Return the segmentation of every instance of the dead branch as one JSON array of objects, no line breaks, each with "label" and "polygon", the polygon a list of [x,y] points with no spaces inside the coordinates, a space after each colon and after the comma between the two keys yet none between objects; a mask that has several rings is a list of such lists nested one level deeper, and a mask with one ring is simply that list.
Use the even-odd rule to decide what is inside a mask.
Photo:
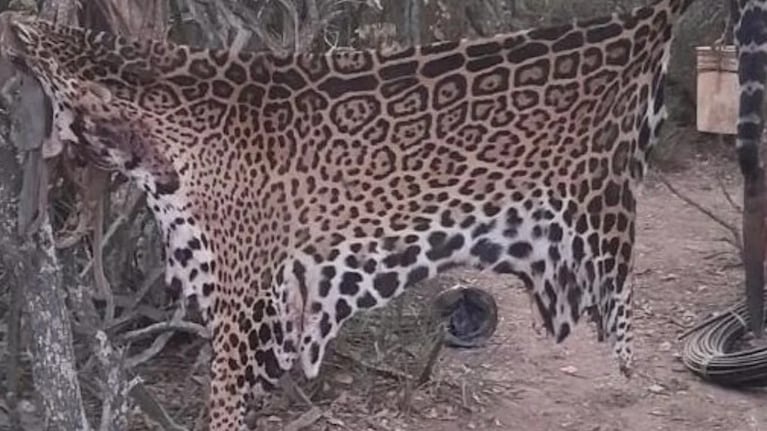
[{"label": "dead branch", "polygon": [[81,7],[81,0],[50,0],[45,2],[44,6],[40,13],[40,16],[50,21],[64,25],[71,25],[76,23],[77,17],[77,12]]},{"label": "dead branch", "polygon": [[[307,0],[307,23],[302,30],[299,24],[296,28],[297,48],[295,52],[302,52],[308,50],[314,40],[322,31],[324,26],[320,16],[320,12],[316,0]],[[329,11],[328,16],[324,17],[328,20],[333,19],[335,15],[334,11]],[[302,46],[301,46],[301,41],[307,41]]]},{"label": "dead branch", "polygon": [[22,246],[24,254],[30,256],[30,260],[18,266],[20,270],[16,280],[24,290],[26,314],[29,326],[32,330],[31,350],[35,360],[32,364],[33,375],[37,392],[42,396],[46,420],[53,425],[53,429],[63,429],[86,430],[90,429],[85,417],[76,369],[70,322],[61,287],[61,270],[54,251],[52,229],[47,220],[32,239]]},{"label": "dead branch", "polygon": [[75,320],[74,329],[80,334],[90,338],[94,336],[100,325],[100,317],[98,312],[92,299],[91,290],[86,286],[67,286],[68,297],[73,316]]},{"label": "dead branch", "polygon": [[[29,119],[38,117],[40,107],[44,105],[44,95],[32,78],[15,75],[16,76],[3,85],[2,93],[7,105],[13,107],[13,111],[10,117],[12,129],[10,139],[19,151],[24,155],[25,159],[21,166],[22,172],[21,194],[28,198],[19,200],[17,215],[17,233],[20,237],[24,237],[33,232],[39,227],[47,210],[47,193],[48,179],[46,166],[40,153],[40,149],[45,138],[44,122],[39,121],[29,124]],[[25,97],[16,97],[23,94]]]},{"label": "dead branch", "polygon": [[176,423],[164,408],[148,390],[143,383],[139,382],[131,389],[130,394],[142,411],[152,420],[161,426],[164,431],[187,431],[186,428]]},{"label": "dead branch", "polygon": [[66,249],[78,244],[79,244],[81,239],[87,235],[88,230],[89,220],[86,214],[86,210],[73,212],[70,216],[65,224],[71,225],[70,220],[75,220],[76,226],[64,234],[60,233],[57,235],[56,246],[57,249]]},{"label": "dead branch", "polygon": [[[207,369],[207,367],[210,362],[212,354],[211,352],[212,348],[210,343],[206,342],[198,350],[197,355],[184,380],[184,391],[192,391],[191,385],[195,383],[194,375],[198,370]],[[192,399],[189,398],[184,399],[180,408],[179,407],[178,415],[180,416],[184,415],[191,404]]]},{"label": "dead branch", "polygon": [[[147,361],[158,354],[163,349],[174,333],[175,332],[162,332],[147,349],[136,355],[128,358],[126,361],[126,366],[131,369]],[[185,314],[185,310],[182,306],[175,310],[173,317],[169,323],[171,325],[176,325],[181,322]]]},{"label": "dead branch", "polygon": [[[132,190],[128,197],[128,201],[127,210],[119,215],[112,223],[104,234],[101,243],[102,250],[108,246],[111,239],[121,227],[125,225],[126,222],[133,220],[145,201],[145,197],[143,193],[136,190]],[[88,261],[79,274],[80,277],[84,277],[93,266],[94,260],[92,259]]]},{"label": "dead branch", "polygon": [[164,39],[168,30],[166,21],[156,18],[169,16],[169,5],[167,1],[125,0],[118,2],[107,0],[96,0],[91,2],[106,18],[115,33],[128,34],[132,32],[144,38],[157,39]]},{"label": "dead branch", "polygon": [[105,375],[105,379],[102,390],[102,411],[100,427],[100,431],[119,431],[127,429],[129,407],[128,394],[134,386],[140,382],[140,378],[134,378],[129,381],[125,372],[123,351],[114,348],[103,331],[97,331],[96,336],[97,346],[95,346],[97,358]]},{"label": "dead branch", "polygon": [[284,431],[300,431],[304,429],[309,427],[318,421],[324,416],[324,412],[316,407],[314,407],[309,410],[305,412],[293,421],[289,423],[284,427]]},{"label": "dead branch", "polygon": [[164,332],[182,332],[194,334],[204,339],[210,339],[211,335],[208,329],[203,326],[193,322],[181,320],[180,321],[170,320],[172,321],[161,322],[150,325],[140,329],[128,332],[122,335],[121,338],[126,341],[134,341],[138,339]]},{"label": "dead branch", "polygon": [[[92,245],[94,256],[94,281],[96,288],[101,294],[106,303],[106,307],[103,325],[107,326],[114,320],[115,314],[115,307],[114,296],[108,280],[106,276],[103,264],[103,228],[105,213],[105,196],[101,194],[97,197],[96,210],[96,216],[94,222],[94,235]],[[96,182],[106,185],[108,181],[108,176],[101,171],[103,176],[99,176]]]},{"label": "dead branch", "polygon": [[278,382],[278,386],[291,402],[296,404],[300,403],[311,407],[314,405],[311,400],[296,382],[290,373],[284,373],[280,378]]},{"label": "dead branch", "polygon": [[125,324],[133,320],[140,315],[137,309],[139,304],[146,295],[150,289],[164,273],[165,268],[161,266],[153,269],[146,277],[137,291],[130,299],[130,303],[124,306],[120,317],[116,318],[106,329],[112,329]]},{"label": "dead branch", "polygon": [[[210,31],[216,32],[218,40],[227,40],[227,35],[234,31],[241,32],[245,31],[254,33],[262,44],[270,51],[279,55],[306,52],[330,25],[332,21],[343,15],[339,5],[350,0],[327,1],[305,0],[270,0],[258,2],[248,2],[221,1],[210,4],[201,0],[194,0],[189,3],[189,7],[199,24],[204,27],[211,27]],[[272,13],[282,20],[280,32],[272,32],[265,23]],[[380,2],[373,0],[359,2],[368,7],[382,10]],[[299,4],[303,4],[307,14],[304,18],[300,18]],[[225,25],[216,27],[209,23],[213,21],[222,21]]]},{"label": "dead branch", "polygon": [[426,383],[430,380],[433,373],[433,370],[443,346],[444,346],[444,339],[445,329],[441,327],[435,338],[426,358],[426,362],[417,380],[417,386],[420,386]]},{"label": "dead branch", "polygon": [[733,225],[727,222],[713,212],[679,191],[678,191],[662,173],[656,171],[656,174],[660,180],[671,192],[673,194],[683,201],[699,211],[730,232],[733,239],[733,243],[738,249],[742,257],[743,250],[741,236],[739,229]]},{"label": "dead branch", "polygon": [[261,3],[255,11],[242,4],[235,2],[230,2],[225,5],[221,2],[216,2],[217,10],[232,27],[245,30],[252,31],[268,49],[271,52],[281,55],[287,54],[287,50],[283,41],[281,41],[279,36],[272,33],[261,24],[265,7],[265,2]]},{"label": "dead branch", "polygon": [[[159,424],[164,430],[175,431],[188,431],[183,427],[177,424],[157,400],[152,396],[139,377],[130,378],[130,372],[124,359],[124,350],[116,350],[110,343],[103,331],[97,331],[94,337],[96,341],[94,348],[96,352],[95,358],[101,366],[102,372],[106,378],[100,392],[92,385],[85,387],[102,400],[102,407],[101,430],[120,429],[125,429],[129,404],[126,397],[130,397],[148,418]],[[84,366],[81,372],[85,372],[88,367]],[[83,380],[88,383],[88,378]]]},{"label": "dead branch", "polygon": [[41,152],[31,150],[28,154],[28,159],[23,166],[23,171],[24,179],[22,185],[22,195],[30,196],[32,198],[19,202],[18,232],[20,236],[25,236],[37,230],[43,222],[47,208],[47,198],[48,176],[47,167],[43,159]]},{"label": "dead branch", "polygon": [[336,350],[333,354],[351,361],[365,369],[383,376],[394,379],[410,380],[414,377],[409,374],[390,367],[380,366],[371,363],[355,354]]},{"label": "dead branch", "polygon": [[[283,27],[283,32],[286,33],[288,40],[292,41],[292,51],[298,53],[302,51],[302,44],[300,39],[301,33],[301,21],[298,15],[298,11],[295,4],[286,0],[276,0],[284,8],[287,13],[284,19],[285,23]],[[311,3],[315,2],[312,0],[306,0]],[[291,31],[286,31],[289,27]],[[316,4],[314,4],[315,10],[316,8]]]},{"label": "dead branch", "polygon": [[722,193],[725,197],[728,202],[737,213],[742,214],[742,207],[736,203],[734,199],[727,189],[720,175],[716,175],[715,178],[720,189]]},{"label": "dead branch", "polygon": [[228,25],[220,25],[225,23],[220,23],[216,11],[223,7],[222,2],[212,2],[201,0],[192,0],[187,2],[187,6],[196,23],[200,26],[201,33],[205,39],[206,46],[213,48],[221,47],[227,42],[229,29]]}]

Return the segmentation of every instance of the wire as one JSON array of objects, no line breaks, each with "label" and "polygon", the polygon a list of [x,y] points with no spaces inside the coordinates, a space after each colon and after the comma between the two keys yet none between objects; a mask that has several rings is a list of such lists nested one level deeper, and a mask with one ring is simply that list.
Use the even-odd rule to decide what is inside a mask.
[{"label": "wire", "polygon": [[686,367],[692,372],[705,380],[724,386],[767,386],[767,345],[754,347],[742,350],[737,350],[737,342],[747,333],[749,326],[749,319],[745,302],[741,302],[731,309],[717,317],[708,320],[689,335],[685,344],[682,357]]}]

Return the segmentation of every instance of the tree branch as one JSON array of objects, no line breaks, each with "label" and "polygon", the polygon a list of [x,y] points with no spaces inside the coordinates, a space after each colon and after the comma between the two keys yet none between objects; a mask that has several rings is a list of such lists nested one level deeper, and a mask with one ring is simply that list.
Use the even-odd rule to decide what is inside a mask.
[{"label": "tree branch", "polygon": [[733,243],[740,253],[741,257],[743,252],[741,236],[739,229],[731,224],[727,222],[713,212],[682,193],[675,188],[664,175],[659,172],[655,172],[660,180],[671,192],[673,194],[683,201],[696,209],[730,232],[733,239]]},{"label": "tree branch", "polygon": [[105,376],[105,381],[102,389],[103,393],[100,431],[121,431],[127,429],[128,422],[127,418],[130,406],[128,394],[134,386],[140,382],[139,378],[134,378],[129,381],[125,372],[123,352],[114,348],[103,331],[96,331],[96,355]]}]

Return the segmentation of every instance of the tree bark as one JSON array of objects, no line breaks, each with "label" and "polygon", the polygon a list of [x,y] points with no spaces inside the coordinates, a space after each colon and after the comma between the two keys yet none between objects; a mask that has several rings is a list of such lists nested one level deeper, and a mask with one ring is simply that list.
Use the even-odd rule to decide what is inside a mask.
[{"label": "tree bark", "polygon": [[[11,112],[11,142],[0,142],[0,251],[9,273],[11,286],[22,293],[25,323],[31,332],[30,346],[34,384],[41,401],[47,430],[90,430],[83,407],[76,369],[70,322],[61,281],[61,269],[55,251],[52,228],[44,208],[41,213],[31,215],[36,219],[35,224],[25,216],[19,217],[19,208],[31,208],[41,201],[38,193],[44,192],[40,176],[44,179],[45,163],[42,157],[41,146],[45,131],[39,115],[46,108],[42,103],[42,92],[38,84],[28,77],[22,76],[19,82],[18,98]],[[36,230],[29,231],[28,227],[33,224],[37,225]],[[19,126],[24,125],[23,134]]]},{"label": "tree bark", "polygon": [[[0,255],[9,271],[12,297],[21,299],[25,323],[31,334],[29,347],[33,358],[32,369],[34,384],[42,405],[45,430],[90,430],[83,406],[76,367],[71,326],[62,285],[62,271],[56,254],[52,227],[47,212],[47,169],[42,150],[43,143],[50,131],[50,122],[44,96],[38,83],[31,77],[18,75],[16,79],[4,80],[3,95],[9,108],[10,126],[9,141],[0,143]],[[73,1],[50,1],[46,10],[51,18],[65,20],[65,14],[73,14],[74,6]],[[18,372],[17,350],[10,352],[9,375],[14,380]],[[10,65],[1,58],[4,76],[17,76]],[[17,314],[12,316],[11,328],[18,331]],[[19,334],[11,334],[12,342]]]}]

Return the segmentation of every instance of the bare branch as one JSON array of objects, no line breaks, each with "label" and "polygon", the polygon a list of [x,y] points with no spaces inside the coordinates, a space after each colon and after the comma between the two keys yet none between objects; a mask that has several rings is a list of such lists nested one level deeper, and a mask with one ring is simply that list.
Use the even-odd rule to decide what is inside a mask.
[{"label": "bare branch", "polygon": [[59,1],[46,1],[40,15],[40,16],[48,20],[64,25],[71,25],[76,23],[77,17],[77,11],[81,9],[82,7],[80,0],[63,0]]},{"label": "bare branch", "polygon": [[187,431],[186,428],[176,423],[163,407],[152,395],[147,389],[143,383],[139,382],[131,389],[130,394],[144,413],[151,419],[156,422],[166,431]]},{"label": "bare branch", "polygon": [[[284,36],[292,41],[293,52],[301,52],[300,29],[300,20],[298,16],[298,12],[295,4],[286,0],[276,0],[284,8],[287,13],[285,17],[285,24],[283,30],[286,34]],[[287,28],[291,28],[291,31],[286,31]]]},{"label": "bare branch", "polygon": [[118,2],[111,0],[92,0],[92,4],[106,17],[114,32],[122,34],[128,34],[132,32],[145,38],[162,39],[166,37],[168,27],[166,21],[160,17],[169,16],[169,6],[167,1],[147,0],[122,0]]},{"label": "bare branch", "polygon": [[23,285],[28,323],[33,330],[32,344],[33,364],[33,372],[36,388],[43,400],[46,418],[53,425],[53,429],[63,429],[86,430],[90,429],[85,417],[75,365],[71,328],[61,285],[61,270],[55,255],[51,225],[46,221],[34,236],[36,245],[28,244],[23,246],[24,254],[30,255],[32,260],[19,267],[22,273],[18,275],[17,282]]},{"label": "bare branch", "polygon": [[732,196],[726,188],[722,179],[721,175],[716,175],[715,178],[720,189],[728,202],[737,213],[742,213],[742,207],[735,202]]},{"label": "bare branch", "polygon": [[429,350],[424,367],[417,380],[417,385],[419,386],[428,382],[432,376],[434,367],[444,344],[444,338],[445,330],[441,327],[433,342],[432,346]]},{"label": "bare branch", "polygon": [[[190,368],[184,380],[184,391],[192,390],[191,386],[195,383],[193,378],[195,373],[199,370],[207,367],[211,360],[211,352],[212,348],[210,342],[205,342],[200,347],[194,362]],[[191,404],[192,399],[184,399],[178,413],[179,416],[185,415],[188,408]]]},{"label": "bare branch", "polygon": [[[155,356],[163,349],[174,333],[172,332],[163,332],[155,339],[150,347],[138,354],[129,358],[126,360],[127,368],[134,368],[142,363],[143,363]],[[178,307],[168,325],[177,325],[181,323],[186,310],[182,307]]]},{"label": "bare branch", "polygon": [[286,431],[299,431],[309,427],[319,420],[324,416],[324,412],[316,407],[314,407],[309,410],[305,412],[293,421],[287,424],[284,429]]},{"label": "bare branch", "polygon": [[190,11],[194,18],[194,20],[201,28],[201,34],[205,37],[207,46],[212,47],[221,47],[226,43],[227,39],[228,28],[215,21],[213,12],[221,7],[220,2],[210,2],[202,0],[192,0],[186,3]]},{"label": "bare branch", "polygon": [[[104,325],[108,325],[114,320],[115,314],[115,305],[113,293],[105,274],[103,263],[103,228],[105,213],[105,197],[101,195],[97,197],[96,210],[96,214],[94,226],[94,236],[92,245],[94,256],[94,280],[97,291],[99,291],[106,302],[106,307],[104,321]],[[108,181],[108,176],[105,175],[100,179],[104,185]]]},{"label": "bare branch", "polygon": [[[256,25],[252,28],[269,50],[279,55],[285,55],[287,52],[284,41],[285,37],[283,35],[281,42],[268,30],[261,25]],[[266,9],[262,6],[258,11],[256,21],[257,24],[262,22],[263,14]]]},{"label": "bare branch", "polygon": [[718,224],[726,229],[732,236],[734,245],[736,245],[742,256],[743,250],[741,236],[739,229],[731,224],[727,222],[713,212],[682,193],[675,188],[662,173],[656,172],[660,180],[673,194],[686,203],[690,205],[702,213],[710,218]]},{"label": "bare branch", "polygon": [[114,349],[103,331],[96,331],[96,356],[104,372],[106,379],[103,385],[102,413],[100,431],[118,431],[127,429],[127,418],[129,410],[128,394],[134,386],[140,382],[139,377],[128,381],[125,371],[123,355],[123,351]]},{"label": "bare branch", "polygon": [[358,355],[353,353],[336,350],[333,354],[351,361],[365,369],[378,374],[382,376],[397,380],[410,380],[414,377],[409,374],[391,367],[382,365],[381,366],[371,363]]},{"label": "bare branch", "polygon": [[[102,239],[101,244],[102,249],[106,247],[109,243],[109,242],[116,233],[125,223],[134,219],[145,201],[145,196],[140,190],[132,190],[127,199],[129,202],[127,206],[128,209],[114,220],[107,230]],[[78,275],[83,278],[92,267],[94,261],[90,259]]]},{"label": "bare branch", "polygon": [[170,320],[172,321],[161,322],[150,325],[140,329],[128,332],[120,337],[126,341],[134,341],[138,339],[164,332],[183,332],[195,334],[204,339],[210,339],[211,335],[207,328],[196,323],[183,320],[179,321]]},{"label": "bare branch", "polygon": [[164,266],[158,266],[151,271],[147,276],[140,287],[136,294],[132,298],[132,302],[129,306],[125,307],[129,310],[135,309],[139,304],[139,303],[147,293],[149,290],[165,272]]},{"label": "bare branch", "polygon": [[75,227],[70,230],[66,235],[59,234],[56,240],[56,249],[66,249],[78,244],[83,237],[87,235],[89,222],[89,213],[86,211],[76,211],[72,213],[67,221],[74,219],[77,223]]},{"label": "bare branch", "polygon": [[[320,15],[316,0],[307,0],[307,23],[302,31],[297,29],[297,37],[299,41],[303,40],[307,41],[305,45],[300,47],[302,49],[297,49],[296,52],[301,52],[306,50],[310,47],[313,40],[321,33],[323,24],[320,19]],[[327,18],[332,19],[335,14],[333,11],[329,11],[330,16]]]}]

